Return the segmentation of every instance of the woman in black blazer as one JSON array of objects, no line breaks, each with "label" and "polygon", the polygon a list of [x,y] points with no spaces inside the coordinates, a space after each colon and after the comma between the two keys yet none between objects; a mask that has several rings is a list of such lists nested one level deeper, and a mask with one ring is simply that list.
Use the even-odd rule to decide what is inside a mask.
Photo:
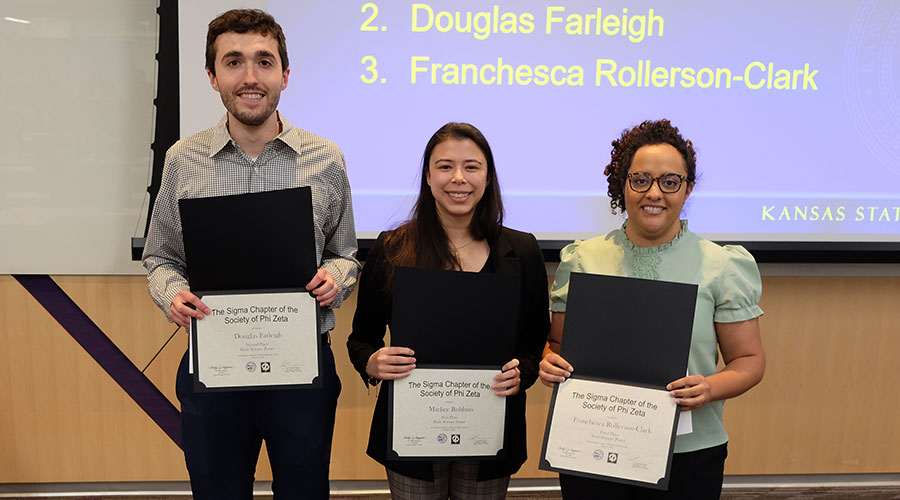
[{"label": "woman in black blazer", "polygon": [[[504,365],[501,373],[495,377],[493,388],[497,394],[508,398],[504,443],[505,459],[494,460],[438,462],[426,461],[391,461],[387,459],[387,398],[383,391],[379,392],[374,412],[367,454],[386,467],[393,499],[449,498],[501,498],[505,498],[510,475],[518,470],[526,458],[525,390],[536,381],[542,349],[549,329],[547,278],[541,251],[533,235],[502,227],[503,208],[492,153],[484,136],[472,125],[461,123],[448,123],[436,132],[426,146],[423,162],[420,191],[411,219],[396,229],[380,234],[368,255],[358,285],[357,307],[347,345],[352,363],[368,386],[405,377],[416,367],[414,353],[404,346],[384,346],[384,335],[391,322],[391,285],[394,268],[412,267],[518,275],[520,284],[520,305],[516,331],[515,358]],[[463,297],[451,306],[465,314],[465,302]]]}]

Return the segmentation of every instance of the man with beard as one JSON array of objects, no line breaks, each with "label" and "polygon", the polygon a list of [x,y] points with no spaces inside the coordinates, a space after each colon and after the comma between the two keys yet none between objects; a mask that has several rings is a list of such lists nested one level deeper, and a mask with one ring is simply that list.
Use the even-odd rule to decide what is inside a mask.
[{"label": "man with beard", "polygon": [[[209,24],[206,51],[206,69],[212,86],[220,95],[227,113],[216,126],[179,141],[167,152],[162,184],[154,206],[142,263],[148,270],[150,296],[173,323],[189,328],[191,318],[201,319],[211,311],[188,287],[178,199],[231,195],[307,186],[311,186],[318,272],[306,286],[316,298],[321,308],[319,332],[325,338],[334,325],[334,309],[353,291],[359,266],[349,186],[342,151],[333,143],[290,125],[276,110],[281,92],[288,85],[289,67],[284,33],[271,15],[258,10],[228,10]],[[265,439],[272,468],[274,498],[328,498],[328,477],[335,412],[340,386],[331,349],[324,344],[321,365],[323,388],[224,392],[194,392],[186,358],[181,361],[175,386],[182,407],[183,447],[194,499],[250,499],[261,442]]]}]

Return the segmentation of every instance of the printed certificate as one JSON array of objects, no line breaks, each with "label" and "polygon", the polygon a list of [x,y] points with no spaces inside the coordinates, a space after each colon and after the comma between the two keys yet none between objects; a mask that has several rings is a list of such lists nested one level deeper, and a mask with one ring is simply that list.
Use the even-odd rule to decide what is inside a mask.
[{"label": "printed certificate", "polygon": [[503,447],[506,410],[506,398],[498,395],[491,389],[493,378],[500,371],[496,369],[475,369],[465,368],[443,369],[419,367],[413,370],[409,377],[392,382],[390,402],[389,430],[390,458],[395,459],[411,458],[494,457],[501,453]]},{"label": "printed certificate", "polygon": [[[560,355],[574,367],[577,375],[555,387],[547,423],[539,468],[658,489],[667,489],[677,424],[683,416],[665,387],[670,382],[684,376],[687,370],[698,286],[694,284],[581,273],[571,273]],[[691,426],[686,422],[679,432],[691,432]],[[656,307],[665,314],[652,312]]]},{"label": "printed certificate", "polygon": [[566,382],[560,383],[554,393],[545,439],[542,464],[550,470],[585,475],[595,475],[605,479],[640,483],[645,486],[663,488],[667,485],[679,409],[668,391],[637,386],[570,377]]},{"label": "printed certificate", "polygon": [[191,352],[193,359],[195,390],[209,390],[273,389],[292,387],[320,387],[321,342],[318,332],[318,303],[306,290],[287,291],[239,292],[210,292],[202,295],[202,301],[213,311],[201,320],[192,319]]}]

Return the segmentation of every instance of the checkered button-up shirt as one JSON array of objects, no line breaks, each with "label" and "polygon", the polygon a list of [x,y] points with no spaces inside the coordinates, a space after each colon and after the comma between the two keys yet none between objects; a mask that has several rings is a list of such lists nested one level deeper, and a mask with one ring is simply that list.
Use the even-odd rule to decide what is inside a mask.
[{"label": "checkered button-up shirt", "polygon": [[255,159],[249,158],[231,138],[227,129],[227,115],[215,126],[179,141],[167,151],[161,187],[154,205],[143,255],[143,265],[148,270],[149,292],[152,299],[168,316],[170,304],[178,292],[189,288],[186,276],[186,267],[178,200],[184,199],[252,193],[307,186],[311,186],[317,263],[332,275],[339,289],[337,297],[321,314],[320,333],[334,329],[334,308],[338,307],[354,288],[360,264],[355,258],[357,245],[349,184],[342,152],[334,143],[291,125],[279,114],[283,128],[280,134],[266,144],[262,153]]}]

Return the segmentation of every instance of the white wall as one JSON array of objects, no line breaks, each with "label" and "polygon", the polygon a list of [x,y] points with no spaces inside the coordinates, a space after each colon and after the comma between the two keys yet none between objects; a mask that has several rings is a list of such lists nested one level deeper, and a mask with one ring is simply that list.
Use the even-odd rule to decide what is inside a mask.
[{"label": "white wall", "polygon": [[219,14],[233,8],[257,8],[265,10],[266,0],[192,0],[179,2],[179,53],[181,108],[191,110],[180,115],[180,135],[184,137],[214,125],[226,113],[219,96],[211,87],[205,68],[205,40],[209,22]]},{"label": "white wall", "polygon": [[143,232],[142,206],[150,173],[157,27],[156,2],[143,0],[57,0],[36,2],[29,0],[4,0],[0,5],[0,51],[3,71],[0,86],[0,274],[15,273],[116,274],[144,272],[140,266],[130,260],[130,237]]}]

